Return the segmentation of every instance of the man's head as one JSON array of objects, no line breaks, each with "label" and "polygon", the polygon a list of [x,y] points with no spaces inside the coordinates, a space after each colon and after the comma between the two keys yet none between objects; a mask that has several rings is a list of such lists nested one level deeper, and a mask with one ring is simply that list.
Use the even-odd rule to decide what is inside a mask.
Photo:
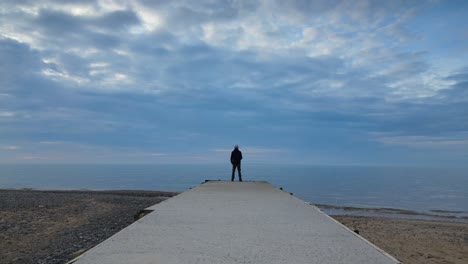
[{"label": "man's head", "polygon": [[237,144],[233,147],[236,149],[240,148],[239,147]]}]

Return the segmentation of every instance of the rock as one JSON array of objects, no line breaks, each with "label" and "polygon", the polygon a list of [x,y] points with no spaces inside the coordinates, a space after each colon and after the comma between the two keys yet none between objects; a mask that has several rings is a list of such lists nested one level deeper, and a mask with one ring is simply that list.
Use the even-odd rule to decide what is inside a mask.
[{"label": "rock", "polygon": [[77,257],[81,255],[85,252],[86,252],[86,249],[81,249],[77,251],[75,252],[74,252],[70,255],[72,259]]}]

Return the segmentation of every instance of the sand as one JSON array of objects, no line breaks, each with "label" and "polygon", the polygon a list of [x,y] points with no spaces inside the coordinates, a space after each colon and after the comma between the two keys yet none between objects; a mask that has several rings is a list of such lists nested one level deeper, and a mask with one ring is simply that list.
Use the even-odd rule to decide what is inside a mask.
[{"label": "sand", "polygon": [[[176,194],[167,192],[123,191],[94,192],[90,191],[44,191],[22,190],[0,190],[0,263],[49,263],[64,263],[106,239],[133,222],[142,209],[159,202]],[[357,229],[361,235],[386,251],[404,263],[468,263],[468,223],[461,223],[367,217],[343,216],[333,216],[353,230]]]},{"label": "sand", "polygon": [[359,230],[359,234],[401,261],[402,263],[415,264],[429,264],[436,263],[445,264],[449,263],[464,264],[468,263],[468,223],[441,222],[435,221],[396,219],[373,217],[334,216],[334,218],[353,230]]}]

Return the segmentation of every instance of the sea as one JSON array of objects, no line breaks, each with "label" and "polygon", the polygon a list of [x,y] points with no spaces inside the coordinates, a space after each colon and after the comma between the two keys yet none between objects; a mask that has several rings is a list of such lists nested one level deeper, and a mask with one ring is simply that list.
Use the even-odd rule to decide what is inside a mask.
[{"label": "sea", "polygon": [[[333,166],[246,164],[242,168],[244,181],[267,181],[302,200],[316,205],[330,215],[342,214],[364,216],[376,216],[468,222],[468,168],[431,168],[376,166]],[[73,164],[64,165],[26,164],[0,165],[0,189],[74,190],[156,190],[181,192],[198,185],[206,180],[230,180],[231,168],[230,164],[195,165],[191,164],[152,165],[118,165]]]}]

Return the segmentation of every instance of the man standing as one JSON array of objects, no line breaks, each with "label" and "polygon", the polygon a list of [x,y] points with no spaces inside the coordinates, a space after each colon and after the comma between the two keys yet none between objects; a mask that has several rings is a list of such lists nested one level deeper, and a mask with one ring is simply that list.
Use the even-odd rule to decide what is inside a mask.
[{"label": "man standing", "polygon": [[234,180],[235,169],[237,168],[238,171],[239,181],[242,182],[241,170],[241,166],[242,154],[240,150],[238,145],[235,145],[235,147],[231,154],[231,163],[233,167],[232,168],[232,176],[231,181],[235,181]]}]

